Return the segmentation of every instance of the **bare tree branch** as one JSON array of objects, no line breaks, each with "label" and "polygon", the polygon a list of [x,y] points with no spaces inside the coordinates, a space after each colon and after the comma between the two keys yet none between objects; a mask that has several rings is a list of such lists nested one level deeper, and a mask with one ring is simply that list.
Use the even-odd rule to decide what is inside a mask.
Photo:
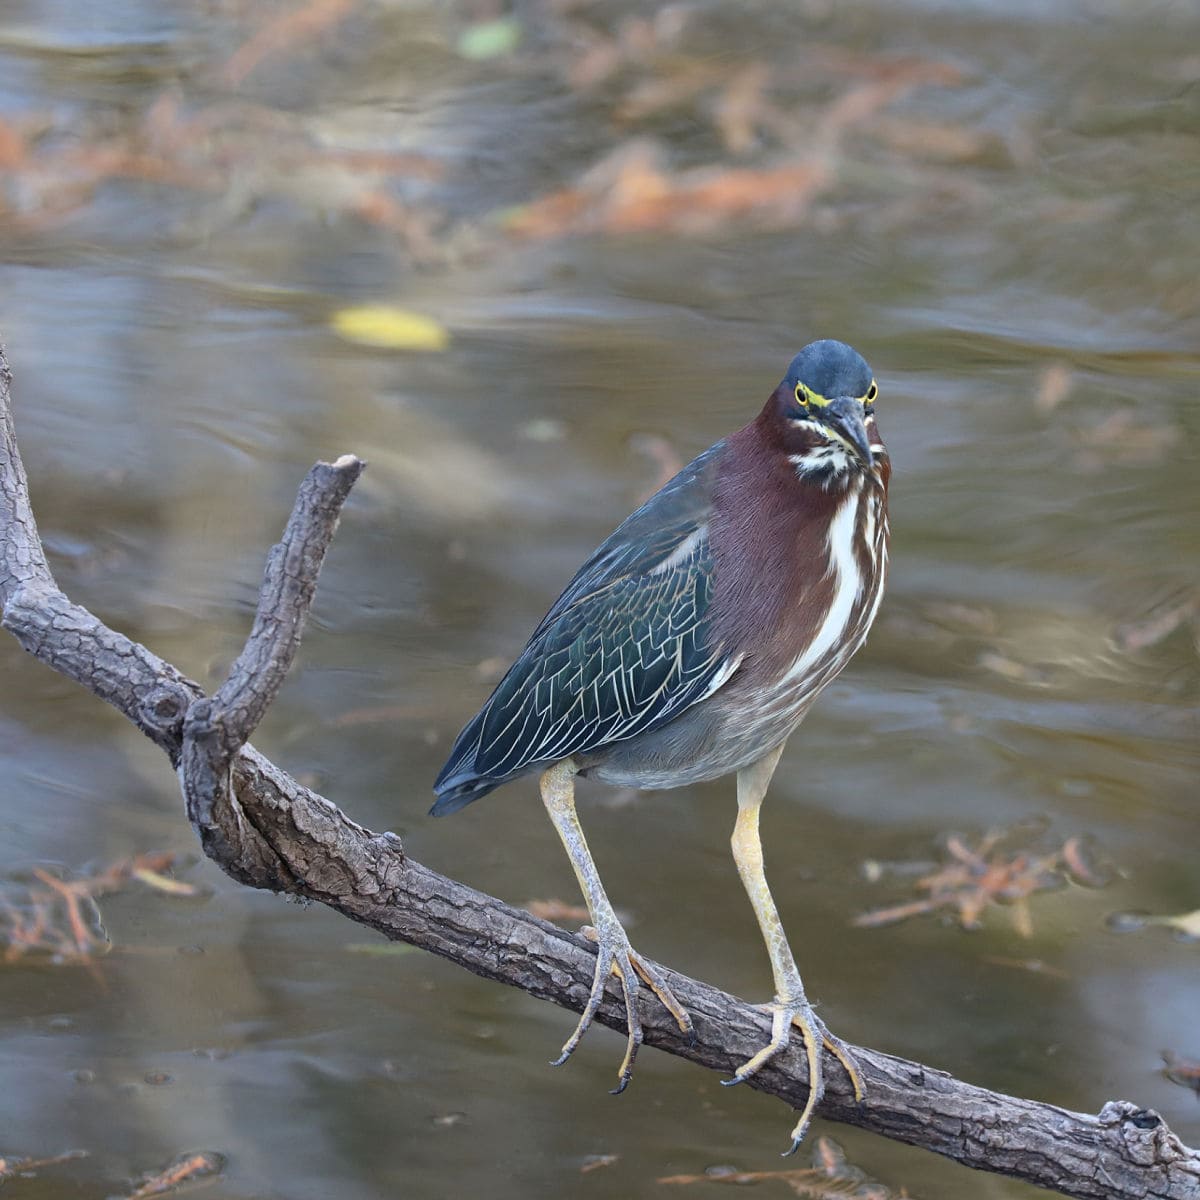
[{"label": "bare tree branch", "polygon": [[255,863],[267,867],[273,857],[269,847],[257,843],[231,785],[233,764],[277,694],[299,648],[303,625],[312,602],[321,565],[336,528],[341,508],[366,463],[347,455],[333,464],[317,463],[306,476],[281,542],[270,550],[252,632],[225,681],[211,699],[200,695],[189,705],[183,725],[183,746],[178,773],[189,817],[208,856],[241,881],[253,886],[264,886],[255,873],[246,874],[245,849],[253,845]]},{"label": "bare tree branch", "polygon": [[[406,856],[397,837],[365,830],[324,798],[297,783],[246,743],[289,670],[341,508],[365,464],[350,456],[314,467],[303,483],[282,540],[269,556],[253,630],[229,677],[213,696],[147,649],[115,632],[61,594],[49,570],[33,517],[10,414],[8,366],[0,349],[0,593],[4,625],[29,652],[115,706],[165,751],[177,769],[188,810],[207,856],[246,885],[312,898],[386,935],[444,956],[475,973],[579,1012],[589,992],[596,950],[588,941],[425,868]],[[989,1091],[936,1070],[865,1048],[851,1047],[867,1088],[866,1101],[856,1105],[848,1082],[832,1058],[827,1058],[828,1089],[821,1114],[932,1151],[979,1169],[1010,1175],[1084,1200],[1200,1200],[1200,1153],[1184,1146],[1156,1113],[1125,1102],[1108,1102],[1096,1117]],[[688,1043],[663,1008],[650,1004],[642,1014],[646,1043],[726,1073],[767,1041],[768,1015],[721,990],[663,968],[671,987],[693,1016],[696,1040]],[[805,1101],[807,1072],[799,1049],[789,1048],[748,1083],[797,1107]],[[601,1022],[622,1031],[625,1023],[619,992],[613,988],[597,1015]]]}]

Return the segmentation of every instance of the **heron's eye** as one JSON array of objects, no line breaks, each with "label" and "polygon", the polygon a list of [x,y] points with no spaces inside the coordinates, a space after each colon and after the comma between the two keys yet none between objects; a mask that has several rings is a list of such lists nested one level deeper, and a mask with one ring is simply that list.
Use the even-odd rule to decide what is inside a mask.
[{"label": "heron's eye", "polygon": [[808,402],[808,397],[803,384],[797,383],[795,390],[795,397],[798,403],[802,406],[807,406]]},{"label": "heron's eye", "polygon": [[872,403],[876,400],[878,393],[878,388],[875,382],[873,380],[866,394],[865,399],[868,404]]}]

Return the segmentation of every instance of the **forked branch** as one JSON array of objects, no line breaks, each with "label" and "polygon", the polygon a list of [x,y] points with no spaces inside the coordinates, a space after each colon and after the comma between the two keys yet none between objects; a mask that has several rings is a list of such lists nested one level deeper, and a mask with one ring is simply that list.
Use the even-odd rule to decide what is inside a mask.
[{"label": "forked branch", "polygon": [[[247,740],[277,694],[295,655],[320,568],[344,502],[365,464],[350,456],[314,467],[304,480],[282,540],[269,556],[253,629],[228,678],[213,696],[149,650],[111,630],[60,592],[48,567],[34,520],[11,420],[8,365],[0,349],[0,593],[4,625],[29,652],[115,706],[167,753],[180,778],[187,811],[207,855],[232,877],[248,885],[317,900],[391,938],[435,952],[480,975],[579,1012],[588,996],[596,950],[585,940],[408,859],[395,835],[369,832],[256,752]],[[1200,1153],[1185,1147],[1155,1112],[1112,1101],[1095,1117],[989,1091],[929,1068],[865,1048],[852,1047],[868,1092],[859,1106],[835,1061],[825,1064],[829,1084],[821,1114],[941,1154],[972,1167],[1012,1176],[1085,1200],[1200,1200]],[[739,999],[664,968],[669,984],[694,1018],[695,1040],[689,1044],[660,1005],[645,1006],[645,1043],[726,1073],[767,1041],[769,1017]],[[807,1071],[795,1046],[767,1065],[748,1085],[798,1106],[805,1100]],[[626,1023],[616,987],[596,1014],[599,1021],[622,1031]]]}]

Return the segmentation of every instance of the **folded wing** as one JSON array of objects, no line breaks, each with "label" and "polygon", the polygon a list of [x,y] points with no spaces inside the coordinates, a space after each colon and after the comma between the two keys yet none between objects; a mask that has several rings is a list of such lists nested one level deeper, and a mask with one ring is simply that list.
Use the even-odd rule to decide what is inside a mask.
[{"label": "folded wing", "polygon": [[714,476],[723,445],[719,443],[687,467],[618,528],[587,561],[534,632],[524,650],[479,713],[462,731],[435,785],[435,814],[450,813],[525,771],[658,728],[716,690],[736,666],[712,639],[708,612],[712,594],[712,561],[707,533]]}]

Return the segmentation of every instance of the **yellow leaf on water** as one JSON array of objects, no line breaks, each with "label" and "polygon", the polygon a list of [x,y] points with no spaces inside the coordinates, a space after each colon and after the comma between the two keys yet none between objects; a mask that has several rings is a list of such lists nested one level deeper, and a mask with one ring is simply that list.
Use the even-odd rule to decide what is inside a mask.
[{"label": "yellow leaf on water", "polygon": [[511,53],[520,43],[523,31],[520,23],[515,17],[501,17],[491,20],[486,20],[467,27],[459,37],[456,47],[458,53],[466,59],[480,61]]},{"label": "yellow leaf on water", "polygon": [[448,330],[437,321],[425,315],[386,305],[363,305],[340,310],[333,315],[330,324],[335,332],[350,341],[388,349],[426,351],[443,351],[451,341]]},{"label": "yellow leaf on water", "polygon": [[1145,923],[1170,927],[1182,933],[1187,937],[1200,939],[1200,909],[1188,913],[1168,916],[1155,916],[1147,918]]},{"label": "yellow leaf on water", "polygon": [[157,890],[171,895],[192,897],[198,895],[198,890],[194,885],[174,879],[146,868],[137,868],[132,871],[132,877],[142,883]]}]

